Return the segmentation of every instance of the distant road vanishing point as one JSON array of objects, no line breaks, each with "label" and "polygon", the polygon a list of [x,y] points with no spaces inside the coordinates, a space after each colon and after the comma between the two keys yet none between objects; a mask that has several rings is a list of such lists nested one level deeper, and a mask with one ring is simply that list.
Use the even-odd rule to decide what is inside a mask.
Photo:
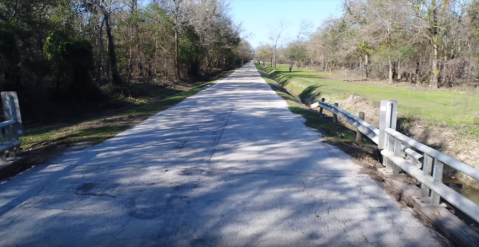
[{"label": "distant road vanishing point", "polygon": [[387,195],[383,188],[367,175],[360,172],[361,167],[354,164],[346,154],[334,147],[322,142],[320,134],[304,126],[301,118],[290,112],[287,105],[259,75],[253,64],[249,63],[225,79],[134,127],[101,144],[84,149],[72,149],[63,156],[50,163],[36,167],[0,184],[0,246],[440,246],[445,244],[439,234],[423,225],[409,208],[402,206]]}]

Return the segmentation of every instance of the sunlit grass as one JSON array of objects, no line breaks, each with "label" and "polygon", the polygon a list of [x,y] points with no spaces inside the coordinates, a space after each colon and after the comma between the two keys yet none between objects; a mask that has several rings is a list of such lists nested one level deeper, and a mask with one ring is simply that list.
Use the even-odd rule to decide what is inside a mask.
[{"label": "sunlit grass", "polygon": [[293,94],[299,96],[305,102],[313,102],[318,101],[323,98],[332,103],[337,100],[342,100],[352,94],[364,95],[368,99],[376,101],[385,100],[398,100],[399,110],[399,114],[403,116],[412,116],[419,119],[425,120],[432,125],[438,125],[450,127],[458,129],[467,135],[471,135],[475,138],[479,138],[479,95],[474,92],[455,92],[453,101],[453,92],[441,91],[429,91],[424,88],[411,86],[411,93],[409,87],[390,85],[383,83],[384,85],[371,86],[359,85],[355,83],[346,82],[330,79],[331,75],[327,73],[321,73],[306,69],[297,70],[297,68],[290,72],[287,65],[277,65],[277,70],[267,69],[274,78],[280,81],[287,90]]},{"label": "sunlit grass", "polygon": [[[324,136],[323,137],[324,140],[329,142],[342,143],[346,145],[355,141],[356,135],[352,128],[347,129],[343,127],[332,124],[331,118],[321,117],[318,113],[314,112],[307,107],[303,103],[298,102],[298,98],[280,87],[279,83],[269,78],[269,76],[265,73],[260,70],[258,70],[260,74],[267,83],[271,86],[274,91],[286,101],[291,112],[302,116],[306,120],[305,125],[311,128],[319,130]],[[363,145],[369,145],[374,144],[365,138]],[[323,113],[330,117],[333,115],[326,111]]]}]

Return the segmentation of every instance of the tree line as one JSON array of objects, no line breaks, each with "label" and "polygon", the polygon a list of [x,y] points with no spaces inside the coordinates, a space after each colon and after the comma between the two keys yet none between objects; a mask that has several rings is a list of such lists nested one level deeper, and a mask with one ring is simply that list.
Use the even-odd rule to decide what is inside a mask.
[{"label": "tree line", "polygon": [[241,27],[234,24],[228,13],[228,4],[222,0],[159,0],[139,3],[139,0],[8,0],[0,2],[0,89],[22,91],[47,91],[56,97],[87,99],[101,86],[106,84],[120,86],[127,85],[136,80],[160,81],[164,80],[174,82],[200,80],[204,76],[221,69],[227,69],[241,64],[250,59],[251,49],[247,41],[240,37]]},{"label": "tree line", "polygon": [[363,78],[373,78],[384,79],[391,83],[398,81],[405,81],[435,88],[462,84],[469,85],[477,85],[479,78],[479,1],[475,0],[345,0],[341,17],[327,19],[317,30],[302,38],[298,37],[280,49],[279,55],[274,55],[274,43],[265,44],[256,49],[256,59],[269,62],[271,66],[275,66],[274,59],[284,63],[315,66],[323,71],[342,69],[354,70],[361,74]]}]

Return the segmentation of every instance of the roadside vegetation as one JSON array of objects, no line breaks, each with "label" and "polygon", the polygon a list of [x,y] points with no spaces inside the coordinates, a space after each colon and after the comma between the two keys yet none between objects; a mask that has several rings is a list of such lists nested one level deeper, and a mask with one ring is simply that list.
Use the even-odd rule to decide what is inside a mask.
[{"label": "roadside vegetation", "polygon": [[[288,27],[281,22],[272,28],[270,35],[256,48],[255,59],[277,81],[292,94],[297,96],[306,104],[325,98],[330,103],[338,102],[341,107],[356,115],[360,111],[366,112],[366,121],[377,126],[378,122],[377,110],[379,101],[385,99],[395,99],[399,101],[400,123],[400,131],[415,139],[470,165],[479,168],[479,155],[475,147],[479,146],[479,36],[478,28],[479,20],[479,2],[474,0],[456,1],[435,1],[385,0],[376,1],[360,0],[344,0],[342,4],[342,14],[327,19],[317,28],[309,21],[302,21],[296,35],[284,36]],[[462,183],[479,187],[479,182],[465,175],[450,169],[445,172],[446,176],[459,178]]]},{"label": "roadside vegetation", "polygon": [[398,101],[399,112],[403,121],[408,121],[412,118],[417,118],[425,121],[432,126],[438,126],[453,128],[461,131],[462,135],[470,138],[479,139],[479,111],[479,94],[469,92],[442,90],[443,91],[434,90],[430,91],[425,88],[410,87],[402,85],[384,85],[379,82],[370,81],[348,82],[332,79],[333,75],[328,73],[319,72],[309,69],[296,69],[289,73],[289,65],[278,64],[276,71],[266,65],[265,70],[271,73],[271,76],[281,82],[281,84],[291,92],[300,97],[303,103],[314,103],[326,97],[327,102],[332,103],[343,100],[352,95],[362,95],[371,100],[379,102],[384,99],[393,99]]},{"label": "roadside vegetation", "polygon": [[239,26],[233,23],[224,0],[195,1],[173,0],[143,2],[136,0],[15,0],[11,1],[0,1],[0,91],[17,91],[19,98],[23,122],[27,131],[40,125],[50,126],[56,124],[60,126],[121,110],[138,106],[185,91],[210,80],[218,74],[240,66],[251,59],[251,47],[240,35]]},{"label": "roadside vegetation", "polygon": [[196,93],[206,87],[208,82],[225,76],[251,59],[252,49],[247,41],[240,36],[240,27],[234,23],[228,13],[227,4],[224,0],[197,1],[169,0],[143,2],[136,0],[17,0],[13,1],[0,1],[0,91],[17,91],[25,134],[20,138],[23,155],[42,154],[48,149],[56,149],[81,142],[89,145],[101,142]]},{"label": "roadside vegetation", "polygon": [[168,89],[158,90],[154,92],[156,96],[149,98],[130,98],[129,100],[135,102],[135,105],[123,110],[105,113],[92,118],[71,123],[50,124],[52,125],[43,124],[36,126],[32,126],[25,131],[24,136],[20,138],[21,142],[21,146],[24,151],[30,151],[40,149],[50,148],[65,144],[69,145],[80,142],[90,145],[102,142],[160,112],[199,92],[214,83],[214,82],[231,74],[235,70],[231,70],[215,76],[214,81],[205,83],[187,90],[174,90]]},{"label": "roadside vegetation", "polygon": [[[382,87],[381,83],[373,81],[349,82],[335,80],[333,74],[317,72],[309,69],[295,69],[289,72],[289,65],[278,64],[276,70],[269,66],[255,64],[270,85],[273,81],[276,88],[280,88],[295,101],[288,103],[292,112],[300,114],[307,119],[306,125],[320,130],[326,134],[326,141],[339,146],[347,145],[360,148],[354,141],[354,133],[340,135],[346,132],[344,128],[333,127],[331,119],[321,118],[307,106],[324,98],[326,102],[333,103],[339,102],[339,106],[354,114],[358,114],[359,111],[366,112],[366,122],[378,127],[379,122],[379,101],[383,99],[397,99],[399,104],[399,130],[417,140],[441,151],[474,167],[478,167],[476,147],[479,143],[479,132],[476,119],[468,119],[463,105],[451,105],[445,98],[452,97],[453,93],[446,90],[439,91],[417,90],[410,93],[407,87]],[[467,186],[462,191],[470,198],[475,201],[479,200],[477,195],[479,187],[477,183],[463,174],[448,167],[445,171],[444,181],[452,182],[450,177],[454,176]],[[478,97],[470,96],[466,110],[473,110],[479,107]],[[361,145],[362,150],[374,154],[370,150],[375,150],[375,144],[367,145]],[[467,96],[466,92],[454,93],[458,103]],[[356,129],[343,121],[343,125],[351,130]],[[347,149],[348,153],[353,154],[359,150]],[[302,110],[296,110],[301,104]],[[374,159],[379,158],[369,155]],[[324,113],[331,115],[328,111]]]},{"label": "roadside vegetation", "polygon": [[269,63],[276,69],[276,64],[288,64],[289,68],[309,66],[314,67],[319,71],[332,73],[341,70],[353,71],[357,75],[355,80],[379,79],[388,84],[404,82],[433,89],[442,88],[468,87],[469,89],[477,87],[479,82],[479,33],[477,28],[479,23],[479,2],[474,0],[456,1],[438,1],[382,0],[378,1],[358,0],[347,0],[342,3],[343,12],[340,16],[327,19],[315,31],[312,22],[302,21],[295,37],[283,37],[289,41],[282,46],[277,46],[276,34],[284,34],[284,25],[279,24],[272,31],[269,39],[256,49],[256,60]]}]

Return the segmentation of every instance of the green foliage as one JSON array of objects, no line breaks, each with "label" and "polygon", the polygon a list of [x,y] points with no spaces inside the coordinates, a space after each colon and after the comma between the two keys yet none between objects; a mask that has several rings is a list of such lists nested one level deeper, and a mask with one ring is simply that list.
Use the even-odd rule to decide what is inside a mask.
[{"label": "green foliage", "polygon": [[290,44],[289,44],[287,48],[285,49],[284,54],[285,57],[292,62],[299,61],[300,61],[306,57],[306,49],[302,45],[297,42],[295,42]]},{"label": "green foliage", "polygon": [[68,97],[74,97],[82,99],[90,98],[90,96],[97,97],[99,90],[93,88],[92,84],[91,74],[93,71],[93,56],[91,44],[87,40],[71,39],[64,33],[60,32],[53,32],[46,39],[44,47],[44,51],[47,55],[48,60],[51,62],[55,70],[57,85],[57,93],[60,93],[60,82],[65,83],[66,92]]},{"label": "green foliage", "polygon": [[365,53],[370,55],[374,54],[374,50],[364,41],[362,41],[358,46],[358,47],[362,53]]},{"label": "green foliage", "polygon": [[[26,119],[37,118],[49,109],[59,109],[52,104],[71,105],[79,109],[102,105],[95,99],[104,99],[100,86],[113,82],[122,86],[118,89],[103,87],[107,95],[121,95],[122,89],[127,88],[129,94],[135,94],[132,84],[144,81],[161,84],[176,81],[176,69],[175,30],[179,31],[179,80],[187,79],[192,82],[198,79],[205,80],[214,73],[248,61],[251,54],[250,45],[241,38],[221,1],[196,1],[197,8],[190,8],[185,4],[181,4],[179,11],[180,21],[175,23],[175,9],[170,6],[171,1],[152,1],[135,5],[137,1],[35,0],[0,1],[0,90],[18,90]],[[48,107],[37,102],[48,102]]]}]

